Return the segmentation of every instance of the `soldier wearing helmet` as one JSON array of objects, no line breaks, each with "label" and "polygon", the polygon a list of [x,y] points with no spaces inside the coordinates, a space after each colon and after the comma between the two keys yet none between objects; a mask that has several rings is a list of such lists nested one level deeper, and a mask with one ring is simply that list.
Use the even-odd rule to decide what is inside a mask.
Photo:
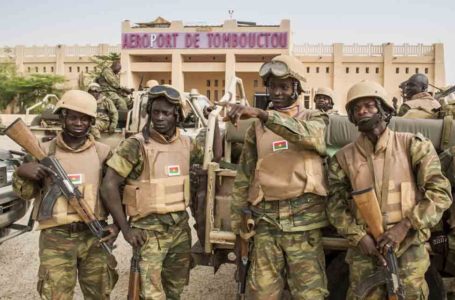
[{"label": "soldier wearing helmet", "polygon": [[296,58],[286,55],[281,55],[262,65],[259,73],[264,81],[272,107],[266,111],[256,108],[230,104],[226,119],[236,124],[239,119],[258,118],[249,128],[246,134],[232,195],[231,214],[232,230],[241,238],[247,238],[240,228],[242,210],[249,209],[253,212],[256,234],[252,237],[254,245],[251,256],[251,265],[249,271],[247,288],[252,299],[281,299],[285,286],[289,287],[292,298],[299,299],[324,299],[327,295],[324,254],[322,248],[320,228],[329,225],[325,213],[325,198],[328,192],[323,160],[326,150],[324,135],[327,116],[321,112],[305,110],[300,100],[306,81],[303,75],[303,66]]},{"label": "soldier wearing helmet", "polygon": [[[188,282],[191,260],[191,235],[188,223],[188,214],[186,210],[190,199],[189,180],[190,164],[199,163],[204,154],[201,145],[183,135],[178,127],[183,120],[182,99],[179,91],[168,85],[158,85],[151,88],[148,93],[147,114],[147,122],[141,132],[123,141],[107,164],[108,169],[101,188],[101,192],[106,206],[119,226],[126,241],[136,250],[140,251],[141,299],[179,299],[184,287]],[[119,189],[124,185],[122,197]],[[130,222],[126,221],[128,215]],[[126,208],[125,215],[123,204]]]},{"label": "soldier wearing helmet", "polygon": [[337,110],[333,109],[334,105],[334,95],[333,91],[329,88],[323,87],[319,88],[318,88],[315,94],[314,101],[317,109],[330,115],[333,114],[338,114]]},{"label": "soldier wearing helmet", "polygon": [[91,83],[88,87],[88,93],[92,95],[96,99],[97,103],[97,115],[95,125],[93,126],[91,131],[95,138],[100,139],[100,132],[105,132],[114,133],[117,126],[118,120],[118,112],[113,102],[109,99],[102,95],[101,91],[101,87],[96,83]]},{"label": "soldier wearing helmet", "polygon": [[[38,209],[44,196],[50,190],[52,182],[48,175],[49,170],[36,162],[27,162],[18,167],[13,178],[13,189],[24,199],[35,199],[32,215],[41,231],[39,250],[40,264],[38,276],[38,293],[42,299],[71,299],[78,278],[85,299],[107,299],[117,280],[118,276],[115,270],[116,261],[108,257],[102,248],[98,246],[98,240],[79,216],[68,204],[66,199],[62,195],[56,200],[51,219],[38,219]],[[104,163],[111,154],[109,147],[94,140],[93,136],[89,134],[90,128],[95,122],[97,106],[95,98],[86,92],[77,90],[70,90],[64,94],[57,104],[55,112],[61,115],[62,130],[55,139],[39,144],[45,153],[58,159],[74,184],[78,186],[88,204],[94,212],[97,219],[106,224],[108,215],[100,199],[98,190],[102,177]],[[106,227],[110,234],[102,240],[115,240],[119,229],[113,224]]]},{"label": "soldier wearing helmet", "polygon": [[[363,81],[352,86],[348,93],[348,100],[346,107],[350,121],[358,127],[360,134],[357,140],[338,151],[330,162],[329,171],[330,194],[327,209],[328,218],[341,235],[348,239],[350,245],[346,257],[350,270],[350,286],[348,298],[353,300],[360,290],[360,283],[375,272],[377,264],[385,265],[384,254],[392,247],[398,258],[399,274],[405,299],[428,299],[428,287],[423,276],[430,265],[429,256],[424,244],[430,235],[430,228],[437,224],[451,202],[450,182],[442,175],[439,159],[431,142],[419,134],[396,132],[386,128],[394,111],[387,101],[387,96],[383,87],[377,83],[369,81]],[[385,232],[375,239],[367,227],[351,195],[370,190],[373,203],[379,202]],[[381,285],[370,289],[366,299],[386,299],[385,286]]]},{"label": "soldier wearing helmet", "polygon": [[397,115],[406,118],[423,118],[425,119],[438,118],[437,112],[441,107],[440,103],[430,94],[427,92],[428,84],[428,78],[423,74],[418,73],[411,76],[407,81],[403,82],[400,86],[403,90],[405,101],[401,106]]},{"label": "soldier wearing helmet", "polygon": [[119,74],[121,70],[121,64],[119,59],[114,59],[110,67],[103,68],[100,74],[96,79],[96,81],[101,87],[103,95],[110,99],[115,105],[118,110],[127,110],[132,108],[133,104],[130,98],[128,97],[134,90],[120,85]]}]

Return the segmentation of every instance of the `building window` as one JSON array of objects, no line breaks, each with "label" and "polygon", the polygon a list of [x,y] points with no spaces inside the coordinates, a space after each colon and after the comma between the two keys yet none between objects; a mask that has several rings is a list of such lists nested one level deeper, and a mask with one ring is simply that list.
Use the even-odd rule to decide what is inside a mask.
[{"label": "building window", "polygon": [[306,70],[307,73],[310,73],[310,67],[307,67]]},{"label": "building window", "polygon": [[38,73],[39,72],[38,67],[35,67],[35,72]]},{"label": "building window", "polygon": [[399,67],[397,67],[396,70],[396,74],[399,74]]},{"label": "building window", "polygon": [[222,80],[222,86],[225,87],[225,80]]},{"label": "building window", "polygon": [[358,74],[360,70],[360,68],[358,67],[356,67],[356,73]]},{"label": "building window", "polygon": [[319,73],[320,69],[319,67],[316,67],[316,73]]},{"label": "building window", "polygon": [[168,82],[169,85],[171,85],[171,79],[169,79]]},{"label": "building window", "polygon": [[419,68],[416,68],[415,71],[416,74],[419,73]]},{"label": "building window", "polygon": [[330,72],[330,68],[328,67],[326,67],[326,73],[328,74]]},{"label": "building window", "polygon": [[375,73],[378,74],[379,74],[379,67],[376,67],[375,69]]},{"label": "building window", "polygon": [[54,70],[54,67],[52,65],[51,67],[51,71],[53,74]]},{"label": "building window", "polygon": [[253,84],[256,89],[258,86],[258,80],[254,80]]},{"label": "building window", "polygon": [[43,73],[46,73],[47,71],[47,69],[45,65],[43,68]]},{"label": "building window", "polygon": [[425,68],[425,74],[428,74],[429,69],[427,68]]},{"label": "building window", "polygon": [[85,72],[88,73],[89,71],[89,67],[87,65],[85,68]]},{"label": "building window", "polygon": [[206,93],[207,98],[210,100],[211,96],[210,94],[210,90],[207,90]]},{"label": "building window", "polygon": [[161,85],[165,84],[165,80],[163,79],[160,80],[161,84]]},{"label": "building window", "polygon": [[368,73],[369,75],[369,67],[366,67],[365,71],[367,75]]},{"label": "building window", "polygon": [[307,109],[311,108],[310,107],[310,97],[306,95],[304,97],[304,107]]},{"label": "building window", "polygon": [[349,72],[349,67],[346,67],[346,74],[350,73]]},{"label": "building window", "polygon": [[210,80],[207,80],[206,82],[206,86],[209,87],[210,87],[211,83]]},{"label": "building window", "polygon": [[406,67],[405,69],[405,73],[408,74],[409,72],[409,67]]},{"label": "building window", "polygon": [[30,74],[31,70],[31,67],[28,67],[28,71]]},{"label": "building window", "polygon": [[77,66],[77,72],[80,73],[80,66]]},{"label": "building window", "polygon": [[218,90],[215,90],[214,93],[214,97],[215,99],[213,100],[217,101],[219,100],[218,97]]},{"label": "building window", "polygon": [[69,70],[70,74],[72,71],[72,67],[70,65]]},{"label": "building window", "polygon": [[218,80],[214,80],[214,86],[217,87],[218,87]]}]

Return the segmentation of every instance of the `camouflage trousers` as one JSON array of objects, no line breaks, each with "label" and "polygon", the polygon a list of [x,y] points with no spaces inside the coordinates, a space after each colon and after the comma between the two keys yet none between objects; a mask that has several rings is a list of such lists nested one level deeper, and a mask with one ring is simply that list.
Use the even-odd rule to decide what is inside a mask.
[{"label": "camouflage trousers", "polygon": [[251,263],[248,275],[248,294],[250,299],[281,299],[282,293],[287,283],[292,299],[323,299],[328,295],[327,286],[327,281],[325,273],[325,259],[321,239],[321,233],[319,229],[302,232],[283,232],[275,227],[266,223],[262,222],[257,225],[251,257]]},{"label": "camouflage trousers", "polygon": [[147,237],[145,244],[141,248],[140,270],[141,282],[141,299],[179,299],[185,285],[188,284],[191,261],[191,235],[189,225],[185,221],[185,225],[175,226],[170,226],[165,232],[143,229]]},{"label": "camouflage trousers", "polygon": [[100,139],[102,131],[103,132],[108,132],[110,123],[108,121],[102,120],[97,119],[95,125],[91,127],[90,132],[96,139]]},{"label": "camouflage trousers", "polygon": [[113,257],[109,260],[103,249],[95,244],[96,239],[88,229],[83,231],[73,233],[61,228],[57,228],[43,229],[40,234],[39,249],[40,265],[39,269],[37,289],[41,299],[52,300],[56,299],[60,300],[73,299],[73,294],[77,279],[79,279],[79,283],[85,299],[109,299],[110,294],[118,279],[118,275],[115,269],[116,263]]},{"label": "camouflage trousers", "polygon": [[[405,293],[405,299],[427,299],[429,291],[425,278],[425,274],[430,264],[429,255],[423,243],[419,245],[412,245],[398,258],[399,272],[400,279],[404,287]],[[353,291],[361,281],[374,273],[376,269],[376,258],[363,255],[358,248],[352,248],[347,251],[346,260],[350,268],[350,284],[347,299],[359,299],[353,295]],[[371,291],[365,299],[372,300],[386,299],[386,292],[385,287],[379,286]]]},{"label": "camouflage trousers", "polygon": [[113,102],[115,106],[118,110],[127,110],[132,107],[132,101],[127,97],[122,96],[118,94],[115,92],[109,91],[102,93]]}]

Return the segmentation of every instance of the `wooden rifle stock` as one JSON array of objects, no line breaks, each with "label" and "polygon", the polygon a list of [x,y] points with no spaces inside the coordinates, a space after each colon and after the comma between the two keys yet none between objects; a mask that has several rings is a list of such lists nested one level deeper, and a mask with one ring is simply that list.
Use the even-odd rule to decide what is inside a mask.
[{"label": "wooden rifle stock", "polygon": [[35,136],[33,134],[29,129],[22,119],[18,118],[4,130],[4,133],[23,148],[34,157],[39,160],[43,160],[46,156],[45,152],[40,148]]},{"label": "wooden rifle stock", "polygon": [[131,263],[129,279],[128,294],[127,300],[139,300],[140,298],[140,270],[139,266],[140,258],[140,248],[138,247],[134,249],[133,255],[131,259]]},{"label": "wooden rifle stock", "polygon": [[352,196],[356,205],[357,209],[359,210],[360,214],[368,226],[369,230],[375,239],[375,240],[384,232],[382,215],[376,195],[374,190],[371,186],[370,188],[358,191],[352,192]]}]

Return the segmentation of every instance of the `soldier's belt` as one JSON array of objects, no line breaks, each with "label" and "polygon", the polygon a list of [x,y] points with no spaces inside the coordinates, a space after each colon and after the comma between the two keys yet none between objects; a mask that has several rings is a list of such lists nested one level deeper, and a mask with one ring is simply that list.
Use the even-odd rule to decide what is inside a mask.
[{"label": "soldier's belt", "polygon": [[[89,230],[88,226],[83,222],[73,222],[73,223],[57,226],[52,229],[54,229],[63,230],[68,232],[69,233],[74,233],[81,232]],[[107,226],[107,222],[103,221],[98,221],[104,226],[102,227]]]}]

